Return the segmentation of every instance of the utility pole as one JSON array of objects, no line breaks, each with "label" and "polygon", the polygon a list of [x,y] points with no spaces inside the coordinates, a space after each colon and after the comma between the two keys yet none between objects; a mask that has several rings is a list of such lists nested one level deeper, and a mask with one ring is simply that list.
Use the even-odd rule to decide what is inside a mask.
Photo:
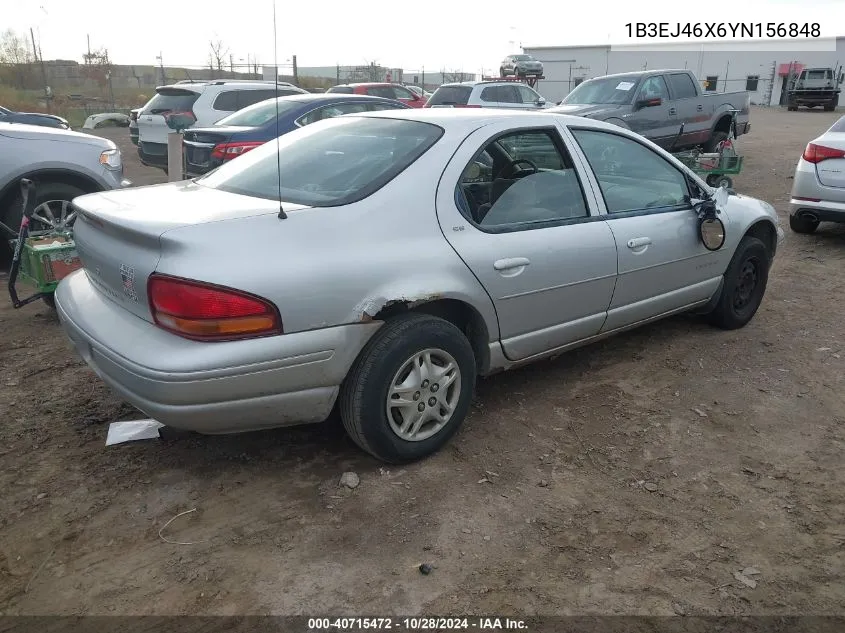
[{"label": "utility pole", "polygon": [[157,58],[160,62],[161,80],[162,78],[161,84],[164,85],[166,84],[166,76],[164,67],[163,62],[163,56],[161,50],[160,53],[158,57]]},{"label": "utility pole", "polygon": [[233,58],[233,54],[230,53],[229,58],[230,56],[230,73],[234,74],[234,67]]},{"label": "utility pole", "polygon": [[87,37],[87,52],[90,60],[91,51],[90,46],[90,34],[88,34]]},{"label": "utility pole", "polygon": [[36,44],[34,36],[34,32],[32,28],[30,28],[30,32],[33,46],[33,53],[37,60],[40,56],[40,62],[46,106],[49,114],[51,111],[51,98],[47,81],[46,69],[44,64],[43,55],[39,54],[40,51]]},{"label": "utility pole", "polygon": [[297,57],[294,53],[292,56],[292,65],[293,83],[298,86],[298,74]]}]

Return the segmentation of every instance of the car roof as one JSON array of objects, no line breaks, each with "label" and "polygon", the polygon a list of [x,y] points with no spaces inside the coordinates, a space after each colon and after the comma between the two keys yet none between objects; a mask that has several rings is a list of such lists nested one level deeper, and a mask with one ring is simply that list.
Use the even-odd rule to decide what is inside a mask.
[{"label": "car roof", "polygon": [[429,123],[440,126],[445,129],[456,128],[467,130],[476,128],[495,122],[512,122],[515,126],[528,125],[550,125],[550,117],[555,117],[566,125],[574,124],[601,129],[620,129],[612,124],[582,117],[542,111],[532,111],[492,108],[469,109],[455,108],[409,108],[365,113],[356,113],[343,116],[350,117],[388,118]]},{"label": "car roof", "polygon": [[[201,93],[211,86],[219,86],[249,88],[265,88],[274,86],[274,81],[250,80],[200,80],[196,81],[184,80],[170,84],[158,86],[154,90],[157,92],[162,89],[183,89]],[[278,88],[298,88],[287,82],[279,82],[275,84]]]},{"label": "car roof", "polygon": [[473,87],[479,85],[512,85],[517,84],[528,85],[523,82],[516,80],[492,80],[473,80],[462,82],[443,83],[440,87],[453,87],[458,86]]},{"label": "car roof", "polygon": [[340,84],[332,87],[362,87],[369,86],[367,87],[384,86],[394,86],[398,85],[401,86],[402,84],[395,82],[359,82],[355,83]]},{"label": "car roof", "polygon": [[280,96],[279,99],[287,102],[292,101],[313,102],[317,101],[358,100],[365,102],[376,102],[401,103],[396,100],[377,96],[343,93],[308,93],[306,94],[300,94]]}]

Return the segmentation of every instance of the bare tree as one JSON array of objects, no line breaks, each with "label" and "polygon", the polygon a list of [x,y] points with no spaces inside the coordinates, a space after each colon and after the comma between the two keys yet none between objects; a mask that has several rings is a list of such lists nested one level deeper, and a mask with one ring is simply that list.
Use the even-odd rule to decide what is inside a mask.
[{"label": "bare tree", "polygon": [[3,66],[2,78],[20,88],[27,88],[30,79],[35,69],[29,66],[35,60],[29,47],[28,40],[25,35],[21,35],[12,29],[6,29],[0,36],[0,62]]},{"label": "bare tree", "polygon": [[100,49],[83,54],[84,65],[82,69],[84,76],[97,82],[98,86],[102,89],[108,81],[112,66],[107,48],[100,48]]},{"label": "bare tree", "polygon": [[224,64],[226,59],[229,54],[230,50],[224,43],[223,41],[218,39],[217,41],[210,41],[210,53],[209,58],[210,64],[219,71],[223,71]]},{"label": "bare tree", "polygon": [[27,64],[33,62],[33,56],[28,45],[28,41],[25,35],[19,34],[12,29],[6,29],[0,36],[0,63],[17,64]]}]

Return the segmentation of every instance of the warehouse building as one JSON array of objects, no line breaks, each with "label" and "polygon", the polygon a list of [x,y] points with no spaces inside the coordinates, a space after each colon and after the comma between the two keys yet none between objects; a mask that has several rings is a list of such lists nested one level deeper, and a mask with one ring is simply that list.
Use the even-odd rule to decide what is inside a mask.
[{"label": "warehouse building", "polygon": [[[687,44],[668,43],[629,45],[567,46],[523,46],[523,51],[544,63],[544,78],[537,83],[538,91],[549,101],[558,102],[583,80],[603,75],[651,69],[689,69],[697,75],[704,90],[713,92],[748,91],[755,105],[781,105],[785,103],[786,87],[791,73],[798,74],[801,69],[814,67],[839,68],[845,61],[845,37],[807,40],[777,40],[691,43]],[[845,105],[845,99],[840,99],[840,105]]]}]

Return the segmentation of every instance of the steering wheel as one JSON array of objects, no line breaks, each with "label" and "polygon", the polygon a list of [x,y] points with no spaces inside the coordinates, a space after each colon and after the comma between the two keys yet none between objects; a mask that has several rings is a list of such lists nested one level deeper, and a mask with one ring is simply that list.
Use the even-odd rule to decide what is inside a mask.
[{"label": "steering wheel", "polygon": [[504,173],[508,172],[510,170],[514,170],[511,179],[516,179],[519,173],[529,170],[523,169],[513,169],[520,164],[527,164],[531,170],[530,176],[539,172],[538,168],[532,161],[525,159],[517,159],[512,161],[501,170],[497,176],[497,179],[502,177]]}]

